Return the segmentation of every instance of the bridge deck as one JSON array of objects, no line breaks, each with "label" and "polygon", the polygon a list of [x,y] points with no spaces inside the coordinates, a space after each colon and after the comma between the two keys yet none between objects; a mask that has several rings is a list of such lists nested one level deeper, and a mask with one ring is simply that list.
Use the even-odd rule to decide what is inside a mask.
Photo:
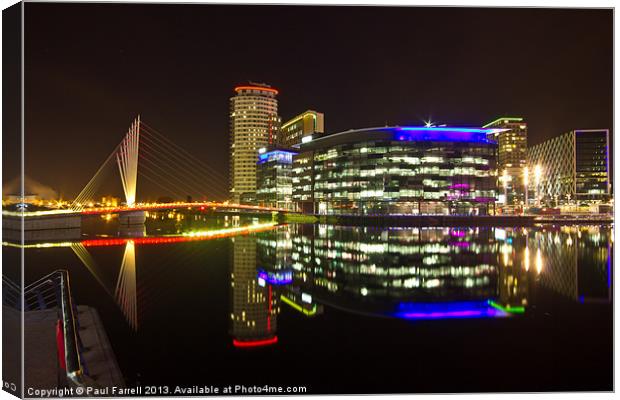
[{"label": "bridge deck", "polygon": [[137,203],[132,207],[120,206],[122,207],[92,207],[79,210],[67,209],[59,209],[36,211],[9,211],[3,210],[2,215],[7,216],[24,217],[29,218],[36,217],[59,216],[87,215],[106,214],[112,214],[124,212],[139,211],[151,211],[181,209],[196,209],[202,211],[210,209],[213,210],[226,210],[244,212],[266,213],[277,212],[297,213],[297,212],[285,209],[278,208],[257,206],[210,202],[196,202],[192,203],[180,202],[175,203]]}]

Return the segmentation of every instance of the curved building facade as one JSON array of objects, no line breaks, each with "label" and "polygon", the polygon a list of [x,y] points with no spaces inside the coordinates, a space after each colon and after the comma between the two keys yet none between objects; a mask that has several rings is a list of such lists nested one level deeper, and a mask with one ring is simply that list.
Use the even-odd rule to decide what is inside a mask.
[{"label": "curved building facade", "polygon": [[251,84],[235,87],[236,96],[230,98],[230,192],[233,202],[238,203],[246,199],[254,199],[256,194],[256,164],[258,160],[258,149],[275,142],[280,121],[278,114],[278,103],[276,97],[278,91],[267,84]]},{"label": "curved building facade", "polygon": [[300,154],[293,160],[293,199],[300,211],[332,215],[410,214],[486,215],[493,213],[497,193],[496,176],[496,157],[497,143],[487,137],[496,129],[441,127],[382,127],[346,131],[328,135],[299,144]]}]

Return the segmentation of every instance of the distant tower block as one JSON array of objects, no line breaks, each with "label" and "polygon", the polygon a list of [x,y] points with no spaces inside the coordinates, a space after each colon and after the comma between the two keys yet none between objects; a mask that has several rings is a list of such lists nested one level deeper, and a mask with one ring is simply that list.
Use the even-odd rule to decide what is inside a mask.
[{"label": "distant tower block", "polygon": [[258,149],[274,143],[277,139],[280,121],[278,114],[278,102],[276,98],[278,91],[265,84],[248,83],[250,84],[235,87],[236,95],[230,99],[230,193],[233,203],[251,203],[255,200],[256,192],[256,164],[258,160]]}]

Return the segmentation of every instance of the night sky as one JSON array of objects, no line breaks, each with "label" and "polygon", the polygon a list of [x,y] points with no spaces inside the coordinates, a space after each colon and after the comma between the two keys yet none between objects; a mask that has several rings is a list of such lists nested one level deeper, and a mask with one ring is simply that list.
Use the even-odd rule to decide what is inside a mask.
[{"label": "night sky", "polygon": [[[326,132],[381,125],[419,125],[426,119],[451,125],[479,126],[501,115],[526,117],[529,127],[529,143],[534,144],[572,129],[611,128],[613,99],[612,10],[358,7],[77,4],[27,3],[25,21],[26,175],[59,191],[65,197],[75,196],[122,137],[135,114],[226,176],[228,172],[229,102],[234,86],[249,80],[268,83],[279,90],[279,108],[283,121],[309,108],[325,113]],[[137,198],[165,195],[139,180]]]}]

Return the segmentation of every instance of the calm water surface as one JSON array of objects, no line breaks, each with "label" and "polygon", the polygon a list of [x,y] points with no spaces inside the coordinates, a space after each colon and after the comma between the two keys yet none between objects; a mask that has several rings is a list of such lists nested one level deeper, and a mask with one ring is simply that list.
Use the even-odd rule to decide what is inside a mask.
[{"label": "calm water surface", "polygon": [[[119,231],[117,220],[94,217],[84,223],[83,230],[58,240],[73,243],[70,247],[26,248],[26,283],[58,268],[69,269],[76,302],[98,309],[127,385],[211,385],[305,385],[310,393],[612,390],[612,230],[611,226],[463,227],[380,228],[319,225],[280,225],[259,233],[224,238],[161,243],[109,240],[118,237],[159,237],[264,222],[248,219],[236,220],[177,213],[151,213],[145,229]],[[17,254],[14,249],[5,248],[9,258]]]}]

